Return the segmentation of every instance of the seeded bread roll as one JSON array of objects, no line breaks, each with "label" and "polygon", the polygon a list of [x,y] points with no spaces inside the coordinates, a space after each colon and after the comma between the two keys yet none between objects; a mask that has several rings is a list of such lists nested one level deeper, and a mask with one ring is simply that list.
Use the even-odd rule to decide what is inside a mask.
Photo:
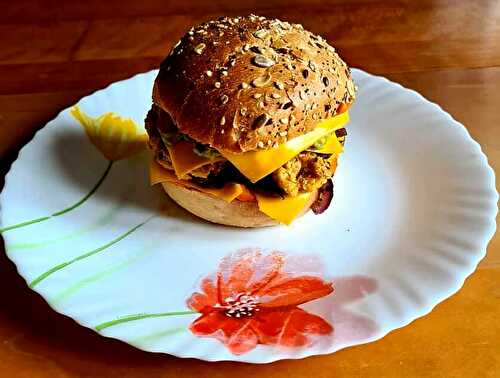
[{"label": "seeded bread roll", "polygon": [[170,115],[180,131],[201,143],[209,145],[220,151],[240,153],[253,150],[270,148],[313,130],[319,121],[335,115],[341,104],[348,104],[354,100],[355,90],[350,71],[332,47],[324,39],[305,30],[301,25],[251,15],[247,17],[229,18],[225,17],[199,25],[188,32],[172,50],[170,54],[162,63],[153,90],[153,101]]},{"label": "seeded bread roll", "polygon": [[[187,188],[171,183],[166,182],[162,184],[167,194],[179,205],[195,215],[211,222],[230,226],[250,228],[272,226],[280,223],[260,211],[257,202],[243,202],[236,199],[230,203],[211,195]],[[304,208],[299,217],[305,214],[310,208],[317,198],[317,190]]]}]

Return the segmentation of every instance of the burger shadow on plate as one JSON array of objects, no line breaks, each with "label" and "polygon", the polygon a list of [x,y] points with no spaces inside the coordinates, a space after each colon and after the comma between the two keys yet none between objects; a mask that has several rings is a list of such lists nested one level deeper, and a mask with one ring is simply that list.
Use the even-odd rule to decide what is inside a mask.
[{"label": "burger shadow on plate", "polygon": [[[184,210],[168,197],[159,185],[153,187],[149,183],[149,164],[150,158],[149,151],[145,151],[128,158],[113,162],[107,174],[105,173],[110,163],[88,139],[86,135],[72,125],[67,127],[61,127],[62,131],[58,133],[52,140],[51,157],[48,168],[53,171],[47,174],[56,176],[61,175],[60,180],[63,190],[73,191],[75,186],[82,195],[81,198],[92,190],[101,179],[105,176],[100,185],[85,202],[82,206],[91,201],[99,206],[124,207],[130,211],[161,212],[163,217],[172,218],[191,223],[200,223],[202,220]],[[70,203],[65,203],[62,207],[73,205]],[[75,202],[80,198],[76,197]]]}]

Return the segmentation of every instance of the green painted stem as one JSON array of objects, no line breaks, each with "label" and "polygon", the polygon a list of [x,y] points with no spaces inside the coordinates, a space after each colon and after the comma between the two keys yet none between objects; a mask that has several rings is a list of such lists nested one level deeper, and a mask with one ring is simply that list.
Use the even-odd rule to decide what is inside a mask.
[{"label": "green painted stem", "polygon": [[113,161],[109,161],[109,162],[103,174],[92,189],[89,192],[89,193],[85,196],[79,201],[73,205],[69,207],[58,212],[52,214],[51,216],[53,217],[62,215],[73,210],[78,207],[86,201],[100,186],[103,182],[107,176],[113,164]]},{"label": "green painted stem", "polygon": [[97,182],[91,190],[84,197],[74,204],[60,211],[54,213],[49,216],[42,217],[12,225],[0,228],[0,234],[10,230],[19,228],[44,221],[54,217],[62,215],[75,209],[84,203],[100,186],[103,182],[107,176],[112,166],[113,161],[109,161],[105,171]]},{"label": "green painted stem", "polygon": [[40,222],[47,220],[51,218],[51,216],[47,216],[38,218],[28,221],[22,222],[14,225],[3,227],[5,228],[0,228],[0,234],[1,234],[12,229],[20,228],[25,226]]},{"label": "green painted stem", "polygon": [[137,314],[125,316],[117,319],[101,323],[95,327],[95,331],[100,331],[106,328],[119,324],[148,318],[155,318],[173,316],[185,315],[198,314],[194,311],[179,311],[177,312],[172,312],[149,314]]},{"label": "green painted stem", "polygon": [[33,280],[29,285],[30,289],[34,287],[42,281],[54,273],[76,262],[96,254],[106,249],[116,243],[120,241],[135,231],[154,217],[153,215],[146,220],[140,223],[134,227],[123,234],[112,240],[106,244],[98,248],[78,256],[66,262],[64,262],[53,267],[47,271],[43,273]]}]

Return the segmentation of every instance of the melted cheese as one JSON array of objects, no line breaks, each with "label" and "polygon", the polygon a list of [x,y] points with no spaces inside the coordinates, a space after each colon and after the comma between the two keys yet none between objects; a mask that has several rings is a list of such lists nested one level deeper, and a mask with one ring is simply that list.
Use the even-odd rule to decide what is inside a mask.
[{"label": "melted cheese", "polygon": [[222,189],[210,188],[204,188],[192,182],[178,179],[173,172],[164,168],[156,162],[152,160],[150,167],[150,184],[154,185],[159,183],[168,182],[209,194],[222,199],[227,202],[231,202],[244,192],[246,188],[243,185],[235,183],[227,183]]},{"label": "melted cheese", "polygon": [[277,169],[285,163],[312,145],[320,138],[336,130],[341,128],[350,120],[347,111],[332,118],[327,119],[319,123],[315,129],[305,134],[292,139],[282,144],[275,148],[271,148],[266,150],[252,151],[240,154],[230,153],[223,153],[223,156],[228,160],[244,175],[252,182],[256,182]]},{"label": "melted cheese", "polygon": [[309,202],[313,193],[302,193],[295,197],[285,197],[284,199],[280,198],[263,196],[259,194],[256,194],[259,210],[270,217],[282,223],[289,225],[302,211]]},{"label": "melted cheese", "polygon": [[[255,195],[260,211],[272,218],[280,222],[288,225],[298,216],[310,200],[312,193],[304,193],[294,197],[279,198],[273,197],[269,197],[258,194]],[[228,183],[222,189],[204,188],[194,183],[184,180],[179,180],[172,171],[166,169],[156,162],[152,161],[150,167],[150,184],[153,185],[166,182],[174,183],[181,186],[213,195],[226,201],[231,202],[247,192],[247,188],[240,184],[234,183]],[[248,198],[243,198],[243,200],[251,200]]]},{"label": "melted cheese", "polygon": [[193,152],[194,143],[186,141],[180,141],[168,148],[168,149],[172,162],[173,167],[178,178],[181,179],[185,178],[190,172],[203,166],[212,163],[223,160],[222,157],[211,159],[200,156]]}]

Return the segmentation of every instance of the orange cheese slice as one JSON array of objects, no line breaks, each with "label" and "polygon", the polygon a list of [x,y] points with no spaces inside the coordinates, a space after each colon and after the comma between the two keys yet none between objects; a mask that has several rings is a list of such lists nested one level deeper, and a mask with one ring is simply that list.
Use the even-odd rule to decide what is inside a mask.
[{"label": "orange cheese slice", "polygon": [[164,168],[153,159],[150,166],[150,184],[153,185],[165,182],[169,182],[188,188],[213,195],[214,196],[222,199],[227,202],[231,202],[244,192],[245,188],[243,185],[235,183],[227,183],[224,187],[219,189],[215,188],[204,188],[190,181],[178,179],[173,172]]},{"label": "orange cheese slice", "polygon": [[224,157],[228,160],[244,175],[252,182],[256,182],[267,175],[280,167],[285,163],[315,143],[318,139],[343,127],[349,120],[349,114],[346,112],[322,121],[311,131],[305,134],[292,139],[274,148],[270,148],[265,150],[251,151],[239,154],[233,153],[222,153]]},{"label": "orange cheese slice", "polygon": [[[169,182],[202,192],[207,193],[224,200],[227,202],[231,202],[241,196],[243,201],[249,201],[254,199],[245,197],[253,194],[245,186],[235,183],[227,183],[222,189],[204,188],[192,182],[178,179],[172,171],[166,169],[155,161],[152,161],[150,167],[150,184],[153,185],[165,182]],[[294,197],[276,198],[255,194],[259,209],[271,218],[288,225],[300,214],[310,199],[311,193],[304,193]]]},{"label": "orange cheese slice", "polygon": [[219,161],[224,160],[224,158],[220,157],[212,159],[206,158],[198,155],[193,151],[194,147],[194,143],[187,141],[179,141],[172,146],[167,148],[171,158],[173,167],[178,178],[181,179],[185,178],[190,172],[203,166],[209,164]]},{"label": "orange cheese slice", "polygon": [[269,197],[258,194],[256,194],[259,210],[270,217],[282,223],[289,225],[302,211],[311,198],[312,193],[302,193],[297,196],[281,198],[277,197]]}]

